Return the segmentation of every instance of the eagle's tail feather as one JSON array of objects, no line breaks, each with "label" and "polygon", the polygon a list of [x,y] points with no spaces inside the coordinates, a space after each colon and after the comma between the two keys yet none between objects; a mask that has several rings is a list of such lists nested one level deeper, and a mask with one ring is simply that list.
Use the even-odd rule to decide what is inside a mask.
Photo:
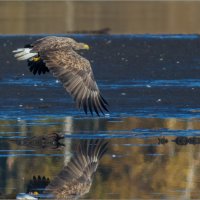
[{"label": "eagle's tail feather", "polygon": [[37,55],[38,55],[38,53],[32,52],[30,51],[33,49],[29,48],[22,48],[15,50],[12,52],[16,54],[13,55],[18,59],[16,60],[26,60],[31,58]]}]

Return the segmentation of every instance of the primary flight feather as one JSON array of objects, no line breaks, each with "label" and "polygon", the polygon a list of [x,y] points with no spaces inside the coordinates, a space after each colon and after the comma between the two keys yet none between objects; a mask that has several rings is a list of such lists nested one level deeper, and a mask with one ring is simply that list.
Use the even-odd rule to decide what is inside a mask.
[{"label": "primary flight feather", "polygon": [[54,76],[60,80],[66,90],[73,98],[77,104],[78,108],[82,107],[87,115],[89,110],[92,115],[94,111],[98,115],[108,110],[107,108],[108,104],[101,94],[94,78],[93,72],[89,61],[80,55],[75,51],[83,49],[89,49],[89,45],[82,43],[77,43],[74,39],[65,37],[47,36],[36,41],[32,44],[25,47],[13,51],[15,57],[19,60],[28,60],[28,64],[30,67],[30,69],[34,74],[39,73],[37,74],[48,72],[48,71],[52,72]]}]

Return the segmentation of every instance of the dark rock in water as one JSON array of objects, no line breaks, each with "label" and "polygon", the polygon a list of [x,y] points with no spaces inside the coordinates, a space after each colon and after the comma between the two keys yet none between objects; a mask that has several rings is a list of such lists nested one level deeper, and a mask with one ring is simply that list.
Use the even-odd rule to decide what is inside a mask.
[{"label": "dark rock in water", "polygon": [[200,137],[190,137],[181,136],[177,137],[175,140],[171,140],[174,141],[176,144],[181,145],[194,144],[192,145],[200,144]]},{"label": "dark rock in water", "polygon": [[51,133],[53,134],[49,134],[41,136],[37,136],[29,137],[21,139],[15,139],[9,140],[14,143],[21,146],[25,146],[38,149],[57,149],[61,147],[66,146],[62,143],[60,143],[60,140],[64,138],[61,134],[55,133]]}]

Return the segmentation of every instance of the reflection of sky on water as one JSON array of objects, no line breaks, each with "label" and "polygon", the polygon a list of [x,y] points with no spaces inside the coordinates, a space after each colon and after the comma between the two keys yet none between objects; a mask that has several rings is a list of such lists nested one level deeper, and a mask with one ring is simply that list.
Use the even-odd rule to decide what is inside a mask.
[{"label": "reflection of sky on water", "polygon": [[[149,88],[154,87],[193,87],[190,89],[194,89],[194,87],[200,87],[200,83],[199,79],[182,79],[178,80],[130,80],[120,81],[113,83],[105,84],[107,83],[99,82],[99,86],[105,90],[114,89],[130,88],[135,87],[145,87]],[[0,84],[5,85],[9,85],[7,84],[13,85],[13,84],[17,85],[21,85],[25,87],[38,87],[37,90],[45,90],[46,88],[61,87],[61,85],[58,80],[53,81],[51,80],[47,80],[44,82],[40,79],[38,78],[34,79],[34,84],[32,83],[33,79],[31,78],[21,78],[20,80],[14,79],[2,79]]]}]

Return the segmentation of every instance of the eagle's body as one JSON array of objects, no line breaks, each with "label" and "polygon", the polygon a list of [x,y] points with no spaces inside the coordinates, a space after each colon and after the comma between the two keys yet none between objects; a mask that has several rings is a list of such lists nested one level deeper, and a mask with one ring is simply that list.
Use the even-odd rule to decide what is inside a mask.
[{"label": "eagle's body", "polygon": [[83,43],[79,43],[74,40],[70,38],[62,37],[50,36],[48,37],[42,38],[27,47],[15,50],[15,57],[19,60],[28,60],[28,64],[30,67],[30,69],[34,74],[39,73],[37,74],[48,72],[48,71],[52,72],[54,76],[60,80],[67,92],[73,97],[77,104],[79,108],[82,107],[87,115],[88,109],[92,115],[94,110],[97,115],[105,110],[107,111],[107,103],[101,95],[93,75],[93,72],[89,61],[78,54],[75,50],[89,49],[89,46]]}]

